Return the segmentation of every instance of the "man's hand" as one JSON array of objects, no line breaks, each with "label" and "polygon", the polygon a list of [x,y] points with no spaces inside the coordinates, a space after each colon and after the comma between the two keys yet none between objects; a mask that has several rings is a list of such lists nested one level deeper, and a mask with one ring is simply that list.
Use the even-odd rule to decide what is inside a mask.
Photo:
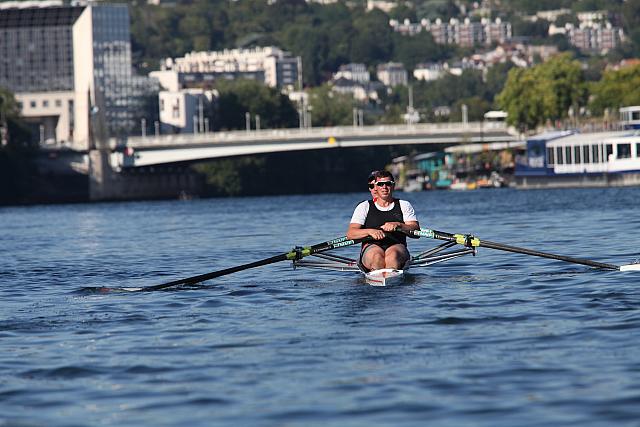
[{"label": "man's hand", "polygon": [[402,226],[402,223],[398,222],[388,222],[384,224],[381,226],[382,230],[389,232],[392,232],[396,230],[397,228]]},{"label": "man's hand", "polygon": [[385,238],[385,234],[384,231],[375,229],[369,229],[368,231],[368,235],[372,237],[376,240],[380,240]]}]

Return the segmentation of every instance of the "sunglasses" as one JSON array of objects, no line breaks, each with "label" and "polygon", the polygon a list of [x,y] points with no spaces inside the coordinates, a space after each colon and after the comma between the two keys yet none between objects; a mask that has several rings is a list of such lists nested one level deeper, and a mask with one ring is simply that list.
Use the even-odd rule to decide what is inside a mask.
[{"label": "sunglasses", "polygon": [[[387,186],[391,187],[395,185],[395,182],[393,181],[380,181],[375,184],[376,185],[379,187]],[[368,185],[369,189],[373,189],[375,185],[371,183],[369,184]]]}]

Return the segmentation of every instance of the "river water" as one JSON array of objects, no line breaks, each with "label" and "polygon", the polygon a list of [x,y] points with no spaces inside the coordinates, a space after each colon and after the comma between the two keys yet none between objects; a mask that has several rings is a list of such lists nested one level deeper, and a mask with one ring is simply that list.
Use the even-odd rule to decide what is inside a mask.
[{"label": "river water", "polygon": [[[91,289],[147,286],[250,262],[288,251],[292,246],[317,243],[343,235],[353,209],[368,193],[348,194],[129,203],[18,207],[0,208],[0,426],[206,426],[210,425],[303,426],[435,425],[442,426],[638,426],[640,415],[640,273],[595,271],[583,266],[480,248],[479,254],[416,271],[401,286],[382,288],[366,286],[356,274],[296,269],[283,262],[214,279],[196,286],[153,292],[95,292]],[[492,241],[617,264],[629,263],[640,257],[640,188],[533,191],[492,190],[469,192],[427,192],[402,195],[414,203],[422,226],[450,232],[470,233]],[[423,239],[409,241],[413,253],[436,243]],[[355,255],[355,248],[345,248],[340,254]]]}]

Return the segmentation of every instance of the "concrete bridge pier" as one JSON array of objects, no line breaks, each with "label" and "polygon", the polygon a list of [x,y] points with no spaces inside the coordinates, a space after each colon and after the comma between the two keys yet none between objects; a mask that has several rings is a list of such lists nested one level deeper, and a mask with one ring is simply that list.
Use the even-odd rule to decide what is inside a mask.
[{"label": "concrete bridge pier", "polygon": [[188,198],[200,193],[203,187],[202,178],[187,166],[168,166],[137,168],[133,170],[124,170],[120,172],[115,171],[110,164],[110,155],[107,150],[95,150],[89,151],[89,197],[91,201],[128,200]]}]

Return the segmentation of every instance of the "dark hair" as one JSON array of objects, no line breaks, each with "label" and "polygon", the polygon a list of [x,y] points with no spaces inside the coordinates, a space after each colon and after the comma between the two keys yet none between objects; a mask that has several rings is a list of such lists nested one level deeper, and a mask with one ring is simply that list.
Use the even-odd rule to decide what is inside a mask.
[{"label": "dark hair", "polygon": [[381,178],[390,178],[391,181],[394,181],[394,178],[392,174],[388,171],[384,170],[379,170],[381,171],[375,171],[374,175],[373,173],[373,177],[376,181],[377,180]]},{"label": "dark hair", "polygon": [[375,181],[376,177],[376,174],[380,171],[376,170],[373,170],[375,171],[370,172],[369,176],[368,174],[367,182],[370,182]]}]

